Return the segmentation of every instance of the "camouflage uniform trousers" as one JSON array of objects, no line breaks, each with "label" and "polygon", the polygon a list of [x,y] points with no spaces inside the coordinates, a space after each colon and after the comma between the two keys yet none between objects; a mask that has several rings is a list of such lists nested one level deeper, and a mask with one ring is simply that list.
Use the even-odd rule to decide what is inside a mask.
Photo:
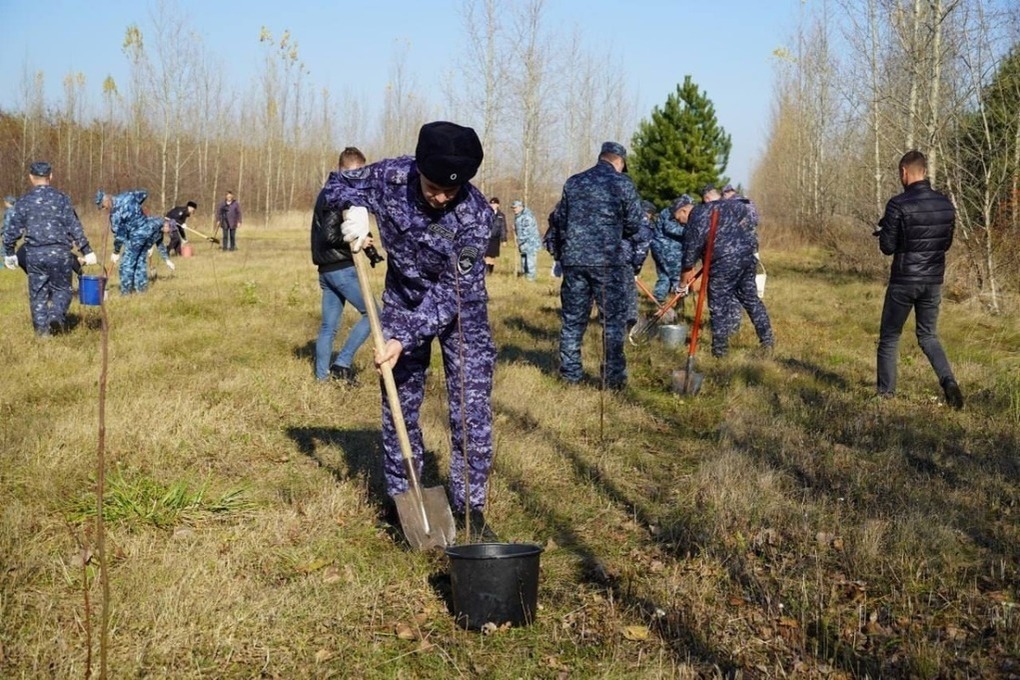
[{"label": "camouflage uniform trousers", "polygon": [[625,284],[626,291],[625,296],[626,307],[625,310],[625,317],[626,327],[628,330],[637,323],[638,315],[638,297],[637,286],[633,277],[627,277]]},{"label": "camouflage uniform trousers", "polygon": [[71,280],[72,276],[72,255],[67,248],[47,246],[46,247],[26,248],[26,268],[28,277],[29,299],[33,326],[37,334],[46,335],[50,333],[50,324],[54,323],[63,326],[66,320],[66,314],[72,298]]},{"label": "camouflage uniform trousers", "polygon": [[146,292],[149,283],[147,255],[154,242],[153,233],[159,233],[164,219],[160,217],[148,217],[149,222],[144,228],[140,226],[137,231],[128,238],[123,250],[119,266],[119,286],[121,295],[125,295],[135,292]]},{"label": "camouflage uniform trousers", "polygon": [[[449,478],[453,512],[463,511],[467,494],[464,476],[465,450],[469,469],[470,498],[467,505],[474,509],[482,509],[486,503],[489,476],[493,457],[491,392],[496,350],[491,334],[485,302],[464,303],[460,317],[462,329],[459,333],[456,318],[438,336],[444,368],[449,405],[449,422],[452,444]],[[424,400],[426,373],[430,363],[432,338],[427,338],[423,344],[402,354],[394,370],[394,376],[411,446],[413,459],[420,479],[424,455],[424,443],[419,421],[421,407]],[[408,487],[405,467],[387,398],[384,392],[382,402],[383,418],[384,472],[387,493],[391,496],[406,492]],[[386,327],[386,307],[381,316]]]},{"label": "camouflage uniform trousers", "polygon": [[712,343],[712,354],[716,357],[726,355],[729,338],[738,331],[741,319],[741,308],[745,309],[754,326],[761,346],[771,347],[775,342],[768,314],[764,304],[758,296],[755,281],[756,268],[753,259],[749,264],[735,268],[711,268],[708,286],[708,304],[711,317]]},{"label": "camouflage uniform trousers", "polygon": [[533,248],[524,248],[520,249],[522,273],[528,281],[535,281],[537,277],[537,263],[538,247]]},{"label": "camouflage uniform trousers", "polygon": [[[625,327],[628,290],[634,288],[632,271],[628,266],[606,267],[588,267],[568,266],[563,268],[563,280],[561,287],[562,326],[560,340],[560,375],[563,380],[577,384],[583,377],[581,349],[593,302],[598,308],[599,318],[603,320],[605,339],[605,353],[601,370],[608,388],[622,388],[627,382],[627,373],[624,352]],[[628,277],[632,281],[629,289],[627,283]]]},{"label": "camouflage uniform trousers", "polygon": [[681,249],[669,249],[653,248],[651,254],[656,269],[657,279],[653,291],[653,295],[660,304],[666,301],[672,287],[680,280]]}]

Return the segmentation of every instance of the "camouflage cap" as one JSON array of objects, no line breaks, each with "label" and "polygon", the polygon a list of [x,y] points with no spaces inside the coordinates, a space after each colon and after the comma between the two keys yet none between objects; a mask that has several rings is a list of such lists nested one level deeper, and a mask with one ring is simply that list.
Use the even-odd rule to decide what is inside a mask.
[{"label": "camouflage cap", "polygon": [[518,207],[523,207],[524,203],[520,200],[514,200],[511,204],[511,208]]},{"label": "camouflage cap", "polygon": [[472,128],[445,121],[436,121],[423,125],[420,130],[415,153],[416,164],[420,173],[431,181],[442,186],[459,186],[465,184],[476,174],[484,155],[481,143],[476,133]]},{"label": "camouflage cap", "polygon": [[30,166],[29,171],[32,176],[39,177],[49,177],[52,173],[52,168],[49,162],[42,161],[32,162]]},{"label": "camouflage cap", "polygon": [[716,189],[715,185],[711,183],[708,183],[701,188],[697,193],[703,197],[710,192],[715,191]]},{"label": "camouflage cap", "polygon": [[736,192],[736,191],[732,184],[728,183],[721,188],[721,193]]},{"label": "camouflage cap", "polygon": [[627,156],[627,152],[625,147],[617,142],[607,141],[602,144],[600,152],[600,155],[610,153],[619,156],[626,161]]},{"label": "camouflage cap", "polygon": [[101,207],[105,194],[104,190],[101,188],[97,190],[94,199],[94,201],[97,207]]},{"label": "camouflage cap", "polygon": [[693,205],[693,200],[688,194],[684,194],[679,197],[675,199],[671,205],[670,210],[671,213],[675,213],[682,208],[688,205]]}]

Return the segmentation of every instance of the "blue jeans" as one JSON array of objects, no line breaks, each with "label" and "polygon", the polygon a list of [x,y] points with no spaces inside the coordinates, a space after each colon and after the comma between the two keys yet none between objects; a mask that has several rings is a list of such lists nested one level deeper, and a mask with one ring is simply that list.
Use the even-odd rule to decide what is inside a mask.
[{"label": "blue jeans", "polygon": [[877,391],[881,394],[895,394],[897,375],[898,342],[905,322],[911,310],[915,312],[916,335],[920,346],[938,377],[940,385],[954,378],[950,365],[937,336],[937,323],[941,298],[941,286],[937,284],[888,284],[882,314],[877,356]]},{"label": "blue jeans", "polygon": [[319,284],[322,291],[321,311],[322,315],[322,322],[316,343],[315,360],[315,378],[322,381],[328,377],[333,345],[345,303],[349,303],[361,314],[361,318],[352,328],[335,362],[337,366],[350,367],[356,351],[366,340],[370,332],[370,326],[363,297],[358,282],[356,269],[352,266],[346,268],[319,274]]}]

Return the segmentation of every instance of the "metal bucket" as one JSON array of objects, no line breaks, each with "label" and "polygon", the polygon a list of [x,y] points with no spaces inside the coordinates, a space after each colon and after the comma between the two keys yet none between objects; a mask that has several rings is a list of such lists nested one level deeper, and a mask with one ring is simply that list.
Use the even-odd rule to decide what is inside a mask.
[{"label": "metal bucket", "polygon": [[102,276],[92,275],[81,275],[79,285],[79,302],[83,305],[100,306],[104,297],[106,278]]},{"label": "metal bucket", "polygon": [[477,630],[486,624],[524,626],[533,622],[537,604],[540,546],[526,543],[480,543],[452,546],[445,549],[450,561],[453,610],[457,623],[465,628]]},{"label": "metal bucket", "polygon": [[683,324],[667,324],[659,327],[659,336],[664,345],[671,348],[679,347],[685,343],[687,335],[687,327]]}]

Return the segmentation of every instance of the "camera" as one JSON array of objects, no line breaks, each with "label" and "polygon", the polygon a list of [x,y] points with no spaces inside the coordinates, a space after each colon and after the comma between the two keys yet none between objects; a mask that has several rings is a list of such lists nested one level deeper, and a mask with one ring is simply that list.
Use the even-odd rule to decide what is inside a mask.
[{"label": "camera", "polygon": [[384,261],[384,258],[378,253],[377,249],[373,246],[368,246],[363,249],[366,256],[368,257],[370,265],[374,268],[377,264]]}]

